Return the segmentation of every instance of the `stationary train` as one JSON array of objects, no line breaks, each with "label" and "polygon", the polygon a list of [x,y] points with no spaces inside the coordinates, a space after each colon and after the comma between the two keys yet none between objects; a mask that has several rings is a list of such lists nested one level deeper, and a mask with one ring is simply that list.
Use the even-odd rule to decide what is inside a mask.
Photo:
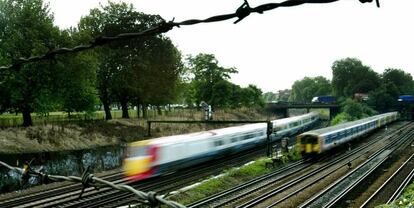
[{"label": "stationary train", "polygon": [[[134,142],[128,145],[123,165],[125,174],[129,180],[139,180],[150,177],[167,173],[179,169],[187,167],[228,154],[238,152],[261,145],[266,141],[267,124],[263,123],[257,123],[219,129],[188,134],[164,137]],[[283,137],[299,133],[313,125],[319,120],[319,114],[313,112],[304,115],[281,119],[272,121],[272,126],[276,133],[272,134],[271,140],[275,141]]]},{"label": "stationary train", "polygon": [[299,144],[302,155],[308,156],[312,156],[323,153],[333,148],[348,142],[362,135],[372,131],[398,119],[398,112],[390,112],[355,121],[343,123],[338,125],[320,129],[310,131],[300,134],[297,138],[297,144]]}]

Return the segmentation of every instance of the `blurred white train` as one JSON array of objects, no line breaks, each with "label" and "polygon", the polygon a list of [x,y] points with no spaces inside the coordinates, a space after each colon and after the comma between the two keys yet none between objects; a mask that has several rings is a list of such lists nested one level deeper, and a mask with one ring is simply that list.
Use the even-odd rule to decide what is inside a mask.
[{"label": "blurred white train", "polygon": [[[134,142],[128,145],[126,152],[126,156],[123,163],[125,174],[129,180],[139,180],[187,167],[219,157],[231,153],[239,152],[248,149],[263,145],[266,141],[267,123],[258,123],[199,132],[181,135],[170,136]],[[273,129],[277,132],[272,135],[271,140],[275,141],[283,137],[293,135],[305,130],[316,123],[319,119],[319,114],[313,112],[308,114],[282,119],[272,121]]]},{"label": "blurred white train", "polygon": [[310,131],[302,134],[297,137],[297,143],[300,144],[300,150],[303,156],[304,155],[310,156],[320,154],[329,150],[333,148],[349,142],[354,139],[370,132],[381,127],[398,119],[399,117],[398,112],[391,112],[362,119],[356,121],[348,122],[334,126],[329,127]]}]

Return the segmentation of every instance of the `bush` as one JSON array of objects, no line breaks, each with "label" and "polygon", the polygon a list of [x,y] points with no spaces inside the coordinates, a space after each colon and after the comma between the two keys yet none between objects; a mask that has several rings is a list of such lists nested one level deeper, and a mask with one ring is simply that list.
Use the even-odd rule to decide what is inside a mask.
[{"label": "bush", "polygon": [[345,112],[343,112],[341,113],[336,116],[335,117],[331,122],[331,125],[336,125],[341,123],[345,123],[346,122],[351,121],[353,120],[352,116],[351,116],[347,113]]},{"label": "bush", "polygon": [[340,123],[357,120],[358,119],[360,119],[371,116],[376,114],[377,112],[363,103],[361,103],[351,99],[348,99],[341,103],[342,112],[335,117],[332,121],[331,123],[332,125],[336,125]]}]

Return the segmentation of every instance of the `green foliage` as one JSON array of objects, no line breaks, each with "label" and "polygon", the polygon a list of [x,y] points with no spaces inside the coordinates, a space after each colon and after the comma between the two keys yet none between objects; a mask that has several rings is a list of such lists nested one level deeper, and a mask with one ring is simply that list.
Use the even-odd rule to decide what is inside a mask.
[{"label": "green foliage", "polygon": [[302,159],[302,156],[300,150],[299,144],[295,144],[297,145],[294,145],[292,149],[289,150],[288,155],[289,161],[296,161]]},{"label": "green foliage", "polygon": [[[53,17],[49,11],[48,4],[44,4],[42,0],[0,0],[0,24],[2,29],[0,32],[0,65],[6,65],[11,64],[11,61],[21,57],[28,57],[43,54],[58,45],[60,33],[59,29],[53,25]],[[32,125],[30,113],[34,111],[43,112],[48,111],[53,108],[56,102],[56,88],[59,81],[57,78],[61,70],[51,62],[37,62],[39,63],[26,64],[19,67],[2,71],[3,74],[0,79],[0,94],[2,95],[0,99],[1,110],[6,111],[19,111],[23,113],[24,121],[23,125],[27,126]]]},{"label": "green foliage", "polygon": [[244,106],[249,107],[264,106],[264,101],[262,97],[262,91],[257,86],[253,85],[243,88],[228,81],[230,75],[237,72],[237,70],[233,68],[226,68],[219,66],[217,59],[215,58],[213,54],[199,54],[193,58],[192,56],[188,57],[188,72],[187,76],[190,81],[187,85],[186,92],[182,94],[188,98],[183,99],[190,104],[194,103],[198,106],[202,101],[206,102],[214,108],[220,107],[229,108],[227,107],[235,108]]},{"label": "green foliage", "polygon": [[331,122],[332,125],[334,125],[345,122],[356,120],[375,115],[377,113],[376,112],[365,104],[356,101],[351,99],[348,99],[341,103],[342,112],[335,117]]},{"label": "green foliage", "polygon": [[265,102],[270,102],[279,100],[278,99],[278,97],[276,93],[271,92],[267,92],[263,94],[263,98]]},{"label": "green foliage", "polygon": [[[181,54],[172,43],[170,39],[162,35],[158,34],[137,39],[128,39],[115,42],[97,49],[99,64],[97,71],[97,82],[99,97],[103,104],[107,115],[108,120],[111,116],[109,110],[109,106],[112,102],[116,101],[120,103],[124,113],[124,117],[129,117],[127,109],[129,104],[133,103],[134,105],[150,103],[156,105],[170,103],[175,100],[179,92],[177,87],[180,82],[179,78],[182,71]],[[108,6],[98,8],[91,10],[89,15],[82,18],[78,28],[82,37],[92,38],[98,36],[112,36],[121,33],[143,31],[164,21],[159,15],[150,15],[136,11],[134,7],[125,3],[119,3],[109,2]]]},{"label": "green foliage", "polygon": [[220,106],[221,105],[226,106],[225,98],[219,97],[223,95],[223,93],[218,91],[220,91],[219,87],[224,87],[228,94],[231,89],[230,82],[226,82],[230,77],[230,75],[238,71],[234,68],[226,68],[219,66],[218,61],[213,54],[205,54],[201,53],[194,57],[190,55],[187,59],[188,63],[188,68],[190,72],[193,76],[192,85],[194,89],[193,99],[198,106],[202,101],[206,102],[214,107]]},{"label": "green foliage", "polygon": [[[176,201],[183,204],[188,204],[190,203],[217,193],[223,191],[232,187],[248,181],[265,174],[274,170],[272,169],[266,168],[266,163],[271,163],[271,160],[268,158],[260,158],[254,162],[246,165],[239,168],[233,168],[229,170],[225,171],[225,175],[221,177],[212,179],[204,182],[194,188],[178,194],[171,197],[170,200]],[[301,159],[301,155],[299,150],[296,146],[289,151],[289,152],[285,157],[285,162],[294,161]]]},{"label": "green foliage", "polygon": [[354,119],[347,113],[343,112],[339,114],[334,117],[331,122],[331,125],[336,125],[342,123],[349,122],[347,121],[351,121]]},{"label": "green foliage", "polygon": [[367,100],[368,105],[374,107],[377,111],[381,112],[385,112],[396,107],[397,103],[398,95],[394,95],[394,96],[389,93],[391,88],[387,88],[384,83],[384,85],[383,85],[377,89],[370,92],[368,102]]},{"label": "green foliage", "polygon": [[264,101],[262,97],[262,93],[261,89],[254,85],[251,84],[247,86],[249,87],[243,88],[241,88],[241,97],[240,97],[242,105],[246,107],[253,107],[258,106],[263,107],[264,105]]},{"label": "green foliage", "polygon": [[340,97],[352,97],[356,93],[367,93],[371,91],[376,89],[380,84],[380,79],[379,75],[370,68],[370,67],[363,65],[361,61],[355,58],[346,58],[334,62],[332,68],[333,75],[332,84],[332,88],[335,96]]},{"label": "green foliage", "polygon": [[283,90],[279,90],[278,93],[278,99],[276,100],[283,102],[288,102],[290,96],[292,92],[290,89],[287,89]]},{"label": "green foliage", "polygon": [[414,93],[414,83],[413,78],[411,74],[407,73],[400,69],[395,69],[389,68],[384,71],[382,76],[383,80],[383,83],[385,83],[389,85],[393,85],[393,87],[397,95],[412,94]]},{"label": "green foliage", "polygon": [[383,81],[380,87],[374,90],[369,93],[369,97],[368,104],[374,107],[377,111],[384,112],[397,108],[398,104],[397,100],[399,95],[412,94],[414,90],[414,83],[413,79],[411,75],[399,69],[386,69],[382,75],[382,79]]},{"label": "green foliage", "polygon": [[295,82],[292,87],[292,91],[289,98],[289,101],[302,103],[306,103],[311,101],[313,97],[317,96],[328,95],[331,93],[331,86],[330,81],[325,78],[321,76],[319,76],[314,78],[306,77],[301,80],[295,81]]},{"label": "green foliage", "polygon": [[266,158],[263,158],[258,160],[251,164],[243,166],[239,168],[234,168],[226,171],[224,176],[206,181],[194,188],[184,192],[173,196],[169,199],[184,204],[188,204],[195,201],[208,196],[230,188],[236,185],[247,181],[264,174],[268,173],[273,170],[265,168],[266,162],[270,162],[270,160]]}]

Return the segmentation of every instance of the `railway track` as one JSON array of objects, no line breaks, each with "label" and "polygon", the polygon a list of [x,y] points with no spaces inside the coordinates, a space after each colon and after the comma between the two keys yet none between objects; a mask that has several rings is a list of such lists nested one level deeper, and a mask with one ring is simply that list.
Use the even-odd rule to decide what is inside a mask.
[{"label": "railway track", "polygon": [[[281,208],[287,205],[280,205],[280,204],[296,194],[304,190],[307,186],[300,184],[308,180],[312,177],[312,181],[316,182],[323,179],[330,173],[332,173],[339,169],[343,168],[349,162],[358,159],[361,154],[370,151],[365,148],[371,147],[374,148],[374,143],[378,143],[378,140],[373,140],[357,148],[342,155],[337,156],[334,160],[314,168],[304,173],[304,168],[296,172],[293,171],[285,176],[281,175],[272,179],[261,181],[261,179],[256,179],[226,191],[189,205],[189,207],[233,207],[237,205],[240,207],[253,207],[258,205],[271,207],[279,205]],[[282,196],[275,200],[274,196],[282,193],[287,190],[292,190],[289,194]],[[325,175],[318,176],[322,170],[327,170],[331,167],[337,165],[337,167],[329,171],[325,171]],[[378,138],[382,141],[388,139],[392,136],[385,136]],[[264,202],[273,197],[273,204],[268,202],[263,204]],[[398,129],[391,135],[394,136],[400,131]],[[288,176],[292,178],[283,180]],[[299,175],[295,177],[291,177],[296,174]],[[308,183],[309,187],[313,183]],[[291,187],[297,187],[293,190]],[[270,189],[270,191],[265,191],[266,189]]]},{"label": "railway track", "polygon": [[410,184],[414,177],[414,154],[410,154],[412,155],[403,163],[399,167],[381,186],[376,189],[376,191],[369,196],[360,207],[372,207],[377,206],[381,204],[388,204],[394,201],[401,195],[403,190]]},{"label": "railway track", "polygon": [[322,191],[315,195],[304,203],[299,206],[302,207],[333,207],[339,201],[356,186],[367,177],[383,163],[388,159],[393,152],[407,144],[407,143],[414,135],[414,123],[412,123],[400,134],[394,135],[393,141],[387,145],[376,152],[369,158],[366,161],[344,176],[337,180],[328,187]]},{"label": "railway track", "polygon": [[[90,208],[93,203],[99,203],[100,200],[109,201],[109,199],[114,198],[114,201],[118,201],[118,195],[124,196],[118,191],[111,190],[108,188],[101,188],[100,190],[96,190],[93,188],[87,188],[81,198],[79,200],[79,196],[82,186],[78,184],[72,184],[68,186],[57,187],[56,189],[48,190],[24,196],[7,199],[0,202],[0,207],[54,207],[59,206],[66,207],[79,207],[85,205]],[[237,154],[230,160],[224,158],[207,163],[185,170],[180,171],[162,178],[158,177],[138,182],[129,182],[122,179],[114,178],[116,183],[121,183],[130,185],[140,190],[152,190],[157,189],[157,185],[162,187],[169,183],[180,181],[185,177],[189,178],[192,176],[189,182],[193,182],[203,176],[207,176],[219,173],[222,169],[239,165],[258,157],[263,156],[265,152],[264,148],[248,151],[241,154]],[[123,177],[122,173],[118,173],[120,178]],[[172,189],[177,189],[178,185],[171,188]],[[161,181],[168,181],[164,183]],[[128,197],[133,195],[128,195]]]},{"label": "railway track", "polygon": [[[100,190],[96,190],[93,188],[86,188],[81,199],[78,198],[82,188],[81,184],[64,183],[64,185],[59,185],[50,189],[18,196],[14,196],[9,198],[5,197],[1,198],[0,207],[53,207],[57,206],[68,207],[99,207],[107,204],[112,205],[118,204],[121,205],[136,201],[131,194],[122,193],[118,191],[109,190],[109,188],[101,188]],[[176,173],[192,179],[190,179],[187,184],[191,183],[203,177],[213,174],[218,174],[224,168],[232,167],[240,165],[250,160],[264,155],[265,148],[256,150],[234,155],[232,160],[223,159],[223,162],[218,163],[219,160]],[[173,191],[185,185],[184,183],[174,185],[174,181],[179,181],[183,182],[181,176],[177,177],[167,176],[166,179],[154,178],[136,183],[125,181],[122,173],[120,172],[104,177],[104,179],[120,184],[126,184],[143,191],[156,191],[162,193]],[[164,180],[168,181],[165,183],[161,182]],[[160,184],[158,185],[150,185],[152,184]]]},{"label": "railway track", "polygon": [[[2,201],[0,201],[0,207],[16,207],[33,202],[33,201],[37,201],[49,198],[54,196],[58,196],[66,193],[82,189],[82,184],[72,183],[71,182],[67,183],[63,182],[55,187],[49,189],[45,189],[38,192],[32,193],[23,193],[21,196],[17,197],[13,196],[6,198],[2,199]],[[122,182],[123,174],[119,172],[111,174],[103,176],[101,178],[110,181],[118,181]]]}]

